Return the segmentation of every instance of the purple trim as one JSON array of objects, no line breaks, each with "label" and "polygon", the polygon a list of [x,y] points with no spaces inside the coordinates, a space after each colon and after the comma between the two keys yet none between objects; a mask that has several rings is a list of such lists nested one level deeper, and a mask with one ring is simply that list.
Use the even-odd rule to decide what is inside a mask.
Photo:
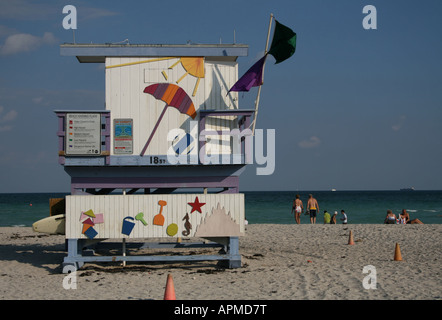
[{"label": "purple trim", "polygon": [[235,188],[239,189],[239,176],[219,177],[213,177],[210,176],[206,177],[130,177],[132,178],[124,177],[71,177],[71,187],[74,189],[82,189],[93,188],[97,189],[110,188],[118,189],[147,188],[199,188],[203,187],[212,188],[218,188],[222,187],[227,188]]},{"label": "purple trim", "polygon": [[59,138],[58,141],[59,151],[64,151],[65,131],[64,119],[66,114],[57,114],[58,120],[58,130],[57,134]]}]

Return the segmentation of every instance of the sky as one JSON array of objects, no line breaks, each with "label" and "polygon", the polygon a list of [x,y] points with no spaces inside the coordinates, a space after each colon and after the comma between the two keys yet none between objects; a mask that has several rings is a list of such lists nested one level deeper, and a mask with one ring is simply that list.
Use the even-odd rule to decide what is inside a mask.
[{"label": "sky", "polygon": [[[205,44],[238,43],[249,45],[249,56],[238,58],[240,76],[263,55],[271,12],[277,20],[297,33],[297,47],[294,56],[277,65],[270,55],[266,64],[256,127],[267,133],[270,128],[275,130],[275,169],[272,175],[256,175],[257,164],[249,165],[240,178],[240,191],[269,190],[394,190],[413,186],[417,190],[442,190],[442,40],[441,1],[307,0],[268,1],[256,0],[230,1],[187,0],[149,1],[0,0],[0,192],[70,192],[69,177],[58,163],[57,119],[53,110],[91,110],[104,109],[104,64],[80,64],[75,57],[61,57],[60,44],[73,42],[74,32],[63,28],[63,6],[74,5],[77,10],[76,43],[115,43],[128,39],[131,44],[184,44],[188,42]],[[376,29],[365,29],[362,23],[367,14],[362,11],[367,4],[376,7]],[[247,93],[240,93],[239,108],[253,109],[258,88],[254,88]]]}]

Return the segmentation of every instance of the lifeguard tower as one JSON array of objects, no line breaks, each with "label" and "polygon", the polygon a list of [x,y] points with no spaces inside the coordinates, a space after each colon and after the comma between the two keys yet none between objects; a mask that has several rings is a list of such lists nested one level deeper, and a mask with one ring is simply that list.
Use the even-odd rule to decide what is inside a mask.
[{"label": "lifeguard tower", "polygon": [[[57,110],[59,146],[59,162],[71,179],[71,195],[66,197],[66,235],[68,252],[63,265],[74,265],[77,269],[87,262],[134,261],[196,261],[219,260],[231,268],[240,267],[239,239],[245,232],[244,194],[239,193],[239,176],[250,162],[250,126],[254,111],[239,109],[237,92],[227,92],[238,79],[237,58],[248,54],[248,46],[239,44],[198,45],[193,44],[179,45],[64,44],[60,46],[62,56],[75,56],[80,63],[105,63],[105,110]],[[146,239],[170,238],[169,247],[184,247],[192,244],[176,241],[181,238],[201,238],[209,240],[197,244],[203,246],[216,244],[224,247],[223,253],[212,255],[181,255],[177,256],[129,255],[124,254],[105,256],[83,254],[82,249],[91,244],[107,239],[120,239],[124,245],[127,238],[140,239],[146,248]],[[157,242],[151,246],[166,244]]]}]

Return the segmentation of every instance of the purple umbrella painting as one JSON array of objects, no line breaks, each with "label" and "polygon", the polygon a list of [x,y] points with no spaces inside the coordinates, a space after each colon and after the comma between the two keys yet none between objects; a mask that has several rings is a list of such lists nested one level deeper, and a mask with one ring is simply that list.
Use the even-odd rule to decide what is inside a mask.
[{"label": "purple umbrella painting", "polygon": [[143,92],[150,94],[156,98],[165,102],[166,104],[150,135],[150,136],[141,152],[140,156],[144,156],[145,152],[151,141],[166,111],[168,107],[173,107],[179,110],[180,113],[189,115],[193,120],[197,116],[195,108],[191,99],[183,89],[177,85],[168,83],[157,83],[146,87]]}]

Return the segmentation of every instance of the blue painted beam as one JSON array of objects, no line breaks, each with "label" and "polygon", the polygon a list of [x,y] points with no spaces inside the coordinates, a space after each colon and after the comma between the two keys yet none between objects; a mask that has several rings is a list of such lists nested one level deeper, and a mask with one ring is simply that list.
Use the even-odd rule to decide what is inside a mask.
[{"label": "blue painted beam", "polygon": [[68,256],[63,260],[64,264],[68,263],[83,262],[83,263],[90,262],[119,262],[123,261],[134,262],[173,262],[196,261],[207,261],[230,260],[231,256],[228,254],[223,255],[203,255],[171,256],[147,256],[143,255],[121,256],[80,256],[82,255],[74,256]]},{"label": "blue painted beam", "polygon": [[60,54],[63,56],[76,56],[80,62],[95,62],[100,63],[105,62],[105,57],[153,57],[157,56],[170,57],[198,56],[205,57],[235,57],[248,55],[248,45],[240,44],[197,44],[175,45],[158,45],[146,44],[126,45],[104,44],[62,44],[60,47]]}]

